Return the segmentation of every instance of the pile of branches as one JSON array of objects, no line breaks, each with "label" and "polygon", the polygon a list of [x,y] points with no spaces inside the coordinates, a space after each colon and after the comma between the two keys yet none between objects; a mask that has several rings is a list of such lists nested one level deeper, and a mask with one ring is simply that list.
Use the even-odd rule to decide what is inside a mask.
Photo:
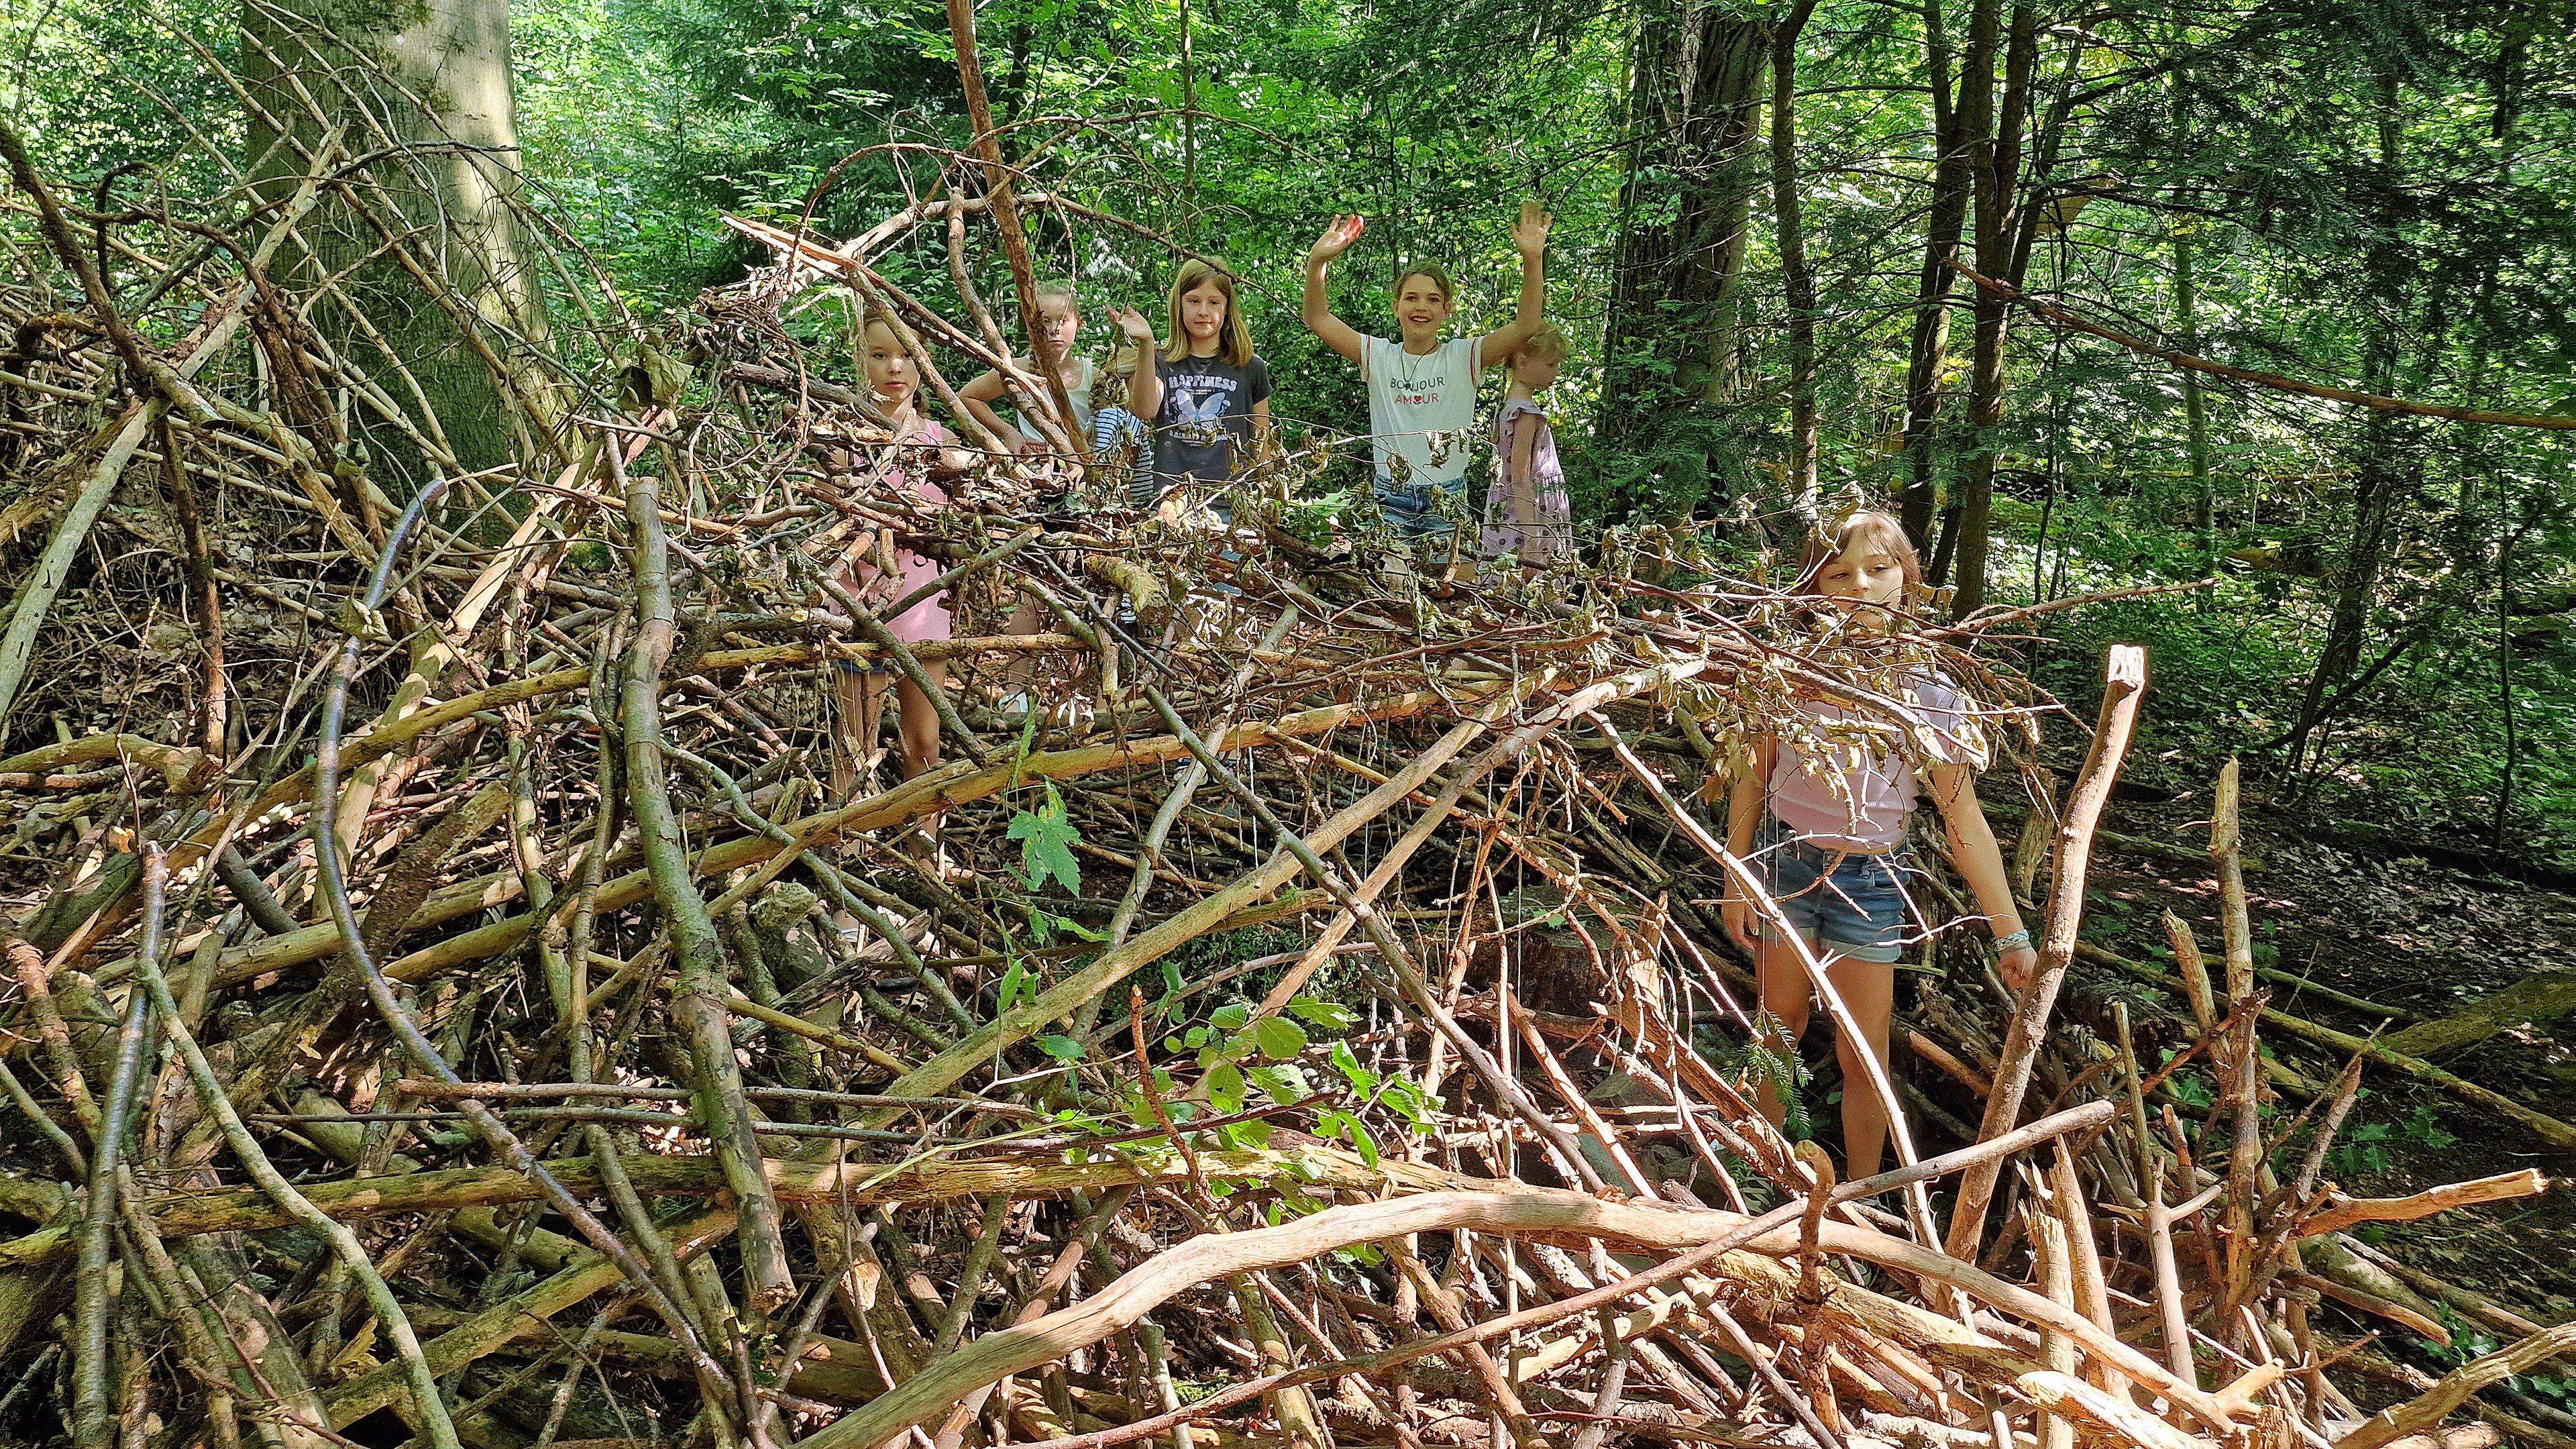
[{"label": "pile of branches", "polygon": [[[2190,1017],[2060,1019],[2091,845],[2139,707],[2143,661],[2115,654],[2089,757],[2059,805],[2039,788],[2015,864],[2025,894],[2048,884],[2040,979],[2017,999],[1995,981],[1977,928],[1941,929],[1899,1070],[1841,1086],[1887,1099],[1900,1168],[1850,1183],[1755,1104],[1821,1094],[1764,1036],[1715,903],[1734,889],[1777,916],[1705,803],[1755,733],[1919,751],[1908,681],[1937,668],[1983,703],[1967,730],[2000,758],[2030,744],[2044,700],[1966,647],[2017,616],[1868,636],[1720,568],[1674,536],[1631,535],[1535,584],[1400,549],[1364,514],[1302,511],[1331,447],[1268,458],[1237,488],[1233,527],[1119,508],[1115,458],[1034,463],[994,450],[932,510],[889,476],[928,467],[784,325],[816,279],[856,290],[955,353],[1004,361],[988,321],[939,333],[867,260],[913,225],[942,219],[960,249],[975,171],[862,247],[775,233],[782,264],[603,366],[593,408],[520,419],[545,444],[500,474],[443,469],[396,506],[364,464],[258,401],[357,393],[438,453],[410,391],[288,328],[249,366],[231,336],[273,298],[259,244],[207,247],[135,316],[85,266],[84,229],[130,225],[43,195],[8,293],[11,496],[13,614],[0,653],[16,883],[0,1023],[0,1438],[80,1445],[1117,1445],[1929,1444],[2414,1444],[2473,1396],[2571,1346],[2551,1329],[2365,1414],[2329,1374],[2408,1374],[2312,1316],[2322,1297],[2406,1323],[2410,1310],[2318,1265],[2346,1228],[2539,1190],[2529,1173],[2384,1202],[2345,1198],[2321,1174],[2361,1066],[2320,1085],[2268,1056],[2227,790],[2211,866],[2227,889],[2221,981],[2175,936]],[[823,564],[868,531],[945,561],[958,638],[905,644]],[[947,761],[900,783],[837,706],[847,664],[931,684]],[[127,666],[98,729],[77,650]],[[2196,1059],[2218,1073],[2220,1100],[2194,1109],[2168,1083]],[[1937,921],[1969,914],[1936,869],[1924,903]],[[299,212],[268,208],[245,225],[290,244]],[[2310,1101],[2285,1131],[2260,1106],[2303,1086]],[[991,705],[1023,682],[1043,705],[1024,720]],[[302,196],[354,184],[334,157]]]}]

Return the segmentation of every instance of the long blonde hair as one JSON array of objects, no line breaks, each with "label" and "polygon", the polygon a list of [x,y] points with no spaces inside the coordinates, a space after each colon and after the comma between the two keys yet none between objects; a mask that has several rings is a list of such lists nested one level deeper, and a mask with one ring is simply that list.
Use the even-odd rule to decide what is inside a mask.
[{"label": "long blonde hair", "polygon": [[1178,363],[1189,357],[1191,344],[1183,320],[1183,297],[1189,292],[1213,282],[1226,298],[1226,316],[1220,332],[1220,352],[1228,366],[1247,366],[1256,354],[1242,313],[1235,276],[1216,263],[1195,257],[1184,261],[1174,279],[1168,297],[1169,338],[1163,354],[1165,360]]},{"label": "long blonde hair", "polygon": [[1897,562],[1905,581],[1904,602],[1910,604],[1922,593],[1923,570],[1919,553],[1898,519],[1884,512],[1865,510],[1852,513],[1829,532],[1820,528],[1810,535],[1792,593],[1810,595],[1822,593],[1819,582],[1825,568],[1855,544],[1864,544],[1885,550]]}]

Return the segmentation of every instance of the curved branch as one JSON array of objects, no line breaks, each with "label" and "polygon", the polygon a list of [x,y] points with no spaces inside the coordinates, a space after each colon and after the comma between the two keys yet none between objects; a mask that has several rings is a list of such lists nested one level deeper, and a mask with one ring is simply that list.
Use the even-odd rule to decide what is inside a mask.
[{"label": "curved branch", "polygon": [[1985,291],[2022,306],[2057,325],[2108,340],[2127,349],[2192,371],[2300,395],[2359,405],[2373,411],[2433,417],[2466,423],[2559,430],[2576,429],[2576,416],[2532,415],[2425,403],[2305,382],[2287,376],[2231,367],[2092,323],[2054,304],[2039,299],[1953,260],[1946,263]]}]

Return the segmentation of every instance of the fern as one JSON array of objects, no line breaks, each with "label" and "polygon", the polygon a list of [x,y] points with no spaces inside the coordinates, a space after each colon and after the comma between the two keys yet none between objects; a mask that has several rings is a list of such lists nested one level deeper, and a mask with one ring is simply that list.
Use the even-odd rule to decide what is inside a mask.
[{"label": "fern", "polygon": [[1777,1018],[1766,1011],[1757,1014],[1754,1020],[1757,1036],[1738,1051],[1730,1066],[1748,1072],[1773,1093],[1783,1106],[1782,1130],[1792,1141],[1812,1136],[1813,1125],[1800,1094],[1810,1077],[1793,1046],[1785,1054],[1774,1049],[1774,1043],[1787,1043],[1789,1036]]}]

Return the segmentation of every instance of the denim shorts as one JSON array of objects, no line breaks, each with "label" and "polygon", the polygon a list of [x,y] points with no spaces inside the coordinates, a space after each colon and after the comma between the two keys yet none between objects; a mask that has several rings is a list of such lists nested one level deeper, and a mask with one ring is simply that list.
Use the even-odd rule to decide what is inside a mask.
[{"label": "denim shorts", "polygon": [[1407,542],[1446,537],[1455,529],[1452,520],[1439,511],[1438,496],[1444,493],[1453,499],[1464,499],[1465,483],[1464,477],[1448,482],[1412,482],[1396,485],[1388,475],[1381,474],[1374,480],[1373,493],[1390,527]]},{"label": "denim shorts", "polygon": [[[1776,819],[1766,821],[1756,841],[1756,850],[1765,885],[1796,932],[1830,953],[1863,961],[1891,964],[1901,959],[1914,929],[1901,876],[1907,868],[1901,853],[1876,856],[1847,853],[1826,844],[1800,840]],[[1764,939],[1779,940],[1776,928],[1766,921],[1759,928]]]}]

